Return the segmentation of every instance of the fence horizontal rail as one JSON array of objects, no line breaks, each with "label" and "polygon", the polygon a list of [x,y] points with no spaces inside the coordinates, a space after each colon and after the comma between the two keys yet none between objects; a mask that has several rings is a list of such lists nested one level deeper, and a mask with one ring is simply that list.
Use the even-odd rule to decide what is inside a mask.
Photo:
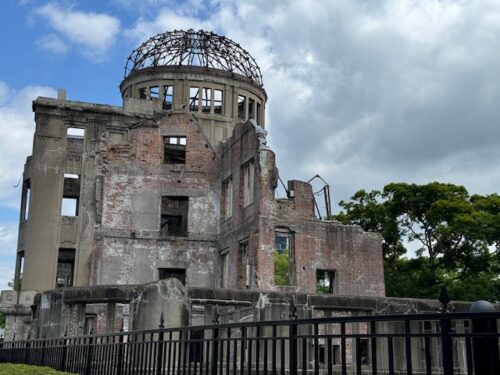
[{"label": "fence horizontal rail", "polygon": [[461,313],[353,316],[279,321],[267,321],[194,326],[67,337],[30,339],[0,343],[0,362],[22,363],[48,366],[55,369],[88,375],[113,374],[201,374],[221,375],[228,374],[378,374],[480,374],[479,366],[485,361],[492,374],[499,374],[499,332],[500,312],[492,313]]}]

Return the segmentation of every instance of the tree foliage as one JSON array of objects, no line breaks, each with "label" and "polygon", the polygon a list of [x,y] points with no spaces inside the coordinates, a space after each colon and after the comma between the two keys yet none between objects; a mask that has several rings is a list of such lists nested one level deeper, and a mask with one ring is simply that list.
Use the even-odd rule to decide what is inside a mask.
[{"label": "tree foliage", "polygon": [[275,269],[275,273],[274,280],[275,285],[290,285],[290,262],[289,253],[288,249],[281,252],[276,250],[274,254]]},{"label": "tree foliage", "polygon": [[[335,217],[343,223],[357,224],[367,231],[376,231],[382,233],[387,292],[388,296],[421,297],[436,298],[441,284],[447,284],[455,299],[479,299],[500,300],[499,270],[500,224],[500,197],[495,194],[482,196],[478,195],[470,196],[463,186],[434,182],[423,185],[400,183],[387,184],[382,191],[359,191],[347,202],[341,201],[340,206],[345,210]],[[407,253],[410,246],[416,252],[416,259],[401,258]]]}]

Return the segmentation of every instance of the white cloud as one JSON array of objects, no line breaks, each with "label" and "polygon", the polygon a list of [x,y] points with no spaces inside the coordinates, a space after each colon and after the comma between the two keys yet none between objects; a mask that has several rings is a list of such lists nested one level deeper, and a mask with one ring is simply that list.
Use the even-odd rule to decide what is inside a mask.
[{"label": "white cloud", "polygon": [[486,193],[496,191],[500,185],[500,125],[500,53],[498,47],[500,36],[500,2],[493,0],[464,1],[452,0],[385,0],[378,2],[343,0],[333,2],[248,0],[244,2],[219,0],[192,7],[170,3],[161,10],[161,3],[150,17],[142,16],[125,34],[136,42],[145,40],[152,35],[177,28],[208,28],[235,40],[253,55],[261,67],[269,100],[267,104],[267,126],[271,145],[277,151],[277,162],[283,177],[307,179],[319,172],[332,185],[334,200],[347,199],[358,189],[382,188],[387,182],[404,181],[423,183],[434,180],[463,184],[472,192]]},{"label": "white cloud", "polygon": [[16,249],[17,245],[18,231],[18,224],[11,222],[9,223],[0,223],[0,258],[7,255],[11,255],[15,254]]},{"label": "white cloud", "polygon": [[38,39],[37,44],[40,48],[50,51],[57,54],[63,54],[67,52],[69,47],[64,41],[63,39],[58,36],[54,34],[50,33],[45,35]]},{"label": "white cloud", "polygon": [[[109,48],[113,45],[120,30],[120,21],[115,17],[102,13],[86,12],[75,10],[71,8],[64,8],[55,3],[49,3],[36,10],[36,13],[45,19],[58,34],[59,42],[54,42],[54,37],[49,45],[61,47],[62,38],[71,43],[79,47],[79,49],[84,55],[93,59],[101,59]],[[44,36],[39,43],[43,43]]]},{"label": "white cloud", "polygon": [[2,156],[0,159],[0,207],[4,206],[16,208],[19,207],[20,191],[21,183],[15,188],[22,176],[23,166],[27,156],[31,154],[32,148],[33,136],[35,129],[34,116],[32,110],[32,102],[37,96],[56,97],[56,91],[52,88],[40,86],[28,86],[20,90],[14,90],[10,88],[4,83],[0,81],[0,133],[3,135],[0,138],[0,150],[2,150]]},{"label": "white cloud", "polygon": [[201,29],[211,30],[214,26],[211,22],[203,21],[196,19],[196,18],[173,13],[169,7],[160,11],[157,15],[154,20],[150,21],[143,18],[139,18],[131,29],[125,30],[125,35],[136,43],[140,43],[157,34],[169,30],[182,29],[180,30],[192,29],[196,30]]}]

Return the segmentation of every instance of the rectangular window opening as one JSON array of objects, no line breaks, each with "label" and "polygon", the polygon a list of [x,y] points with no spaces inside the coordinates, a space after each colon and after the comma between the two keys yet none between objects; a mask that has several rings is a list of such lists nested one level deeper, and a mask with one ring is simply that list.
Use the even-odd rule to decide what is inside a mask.
[{"label": "rectangular window opening", "polygon": [[248,242],[244,242],[239,244],[238,264],[237,269],[237,278],[238,288],[242,289],[249,287],[249,275],[248,252]]},{"label": "rectangular window opening", "polygon": [[199,107],[200,93],[200,89],[197,87],[190,87],[190,98],[189,107],[190,111],[198,111]]},{"label": "rectangular window opening", "polygon": [[160,90],[159,86],[153,86],[151,87],[150,88],[150,98],[153,99],[160,99]]},{"label": "rectangular window opening", "polygon": [[174,278],[178,279],[183,285],[186,285],[186,269],[180,268],[159,268],[158,270],[159,280]]},{"label": "rectangular window opening", "polygon": [[164,138],[164,164],[185,164],[186,152],[186,136],[169,136]]},{"label": "rectangular window opening", "polygon": [[256,110],[257,108],[256,116],[256,120],[259,125],[263,124],[262,123],[261,114],[261,105],[258,101],[257,103]]},{"label": "rectangular window opening", "polygon": [[251,98],[249,98],[248,116],[250,118],[255,118],[255,112],[254,114],[255,106],[255,100]]},{"label": "rectangular window opening", "polygon": [[243,176],[243,187],[242,185],[243,193],[243,207],[250,205],[254,200],[254,177],[255,171],[254,164],[253,160],[243,166],[242,170]]},{"label": "rectangular window opening", "polygon": [[222,189],[223,191],[223,201],[222,199],[223,205],[224,219],[227,219],[232,216],[232,212],[233,192],[233,181],[231,177],[224,181]]},{"label": "rectangular window opening", "polygon": [[222,114],[223,98],[223,92],[224,91],[215,89],[214,92],[214,113],[218,114]]},{"label": "rectangular window opening", "polygon": [[160,226],[161,224],[160,232],[162,237],[171,236],[186,237],[188,233],[188,219],[189,197],[169,196],[163,196],[161,199],[161,219]]},{"label": "rectangular window opening", "polygon": [[85,129],[81,128],[78,128],[70,127],[68,128],[67,129],[67,137],[70,138],[83,138],[85,134]]},{"label": "rectangular window opening", "polygon": [[229,269],[228,254],[228,250],[223,254],[221,254],[221,288],[228,288],[229,286],[229,279],[228,281],[229,275]]},{"label": "rectangular window opening", "polygon": [[66,173],[64,176],[63,192],[62,203],[62,208],[61,212],[62,216],[78,216],[79,206],[80,184],[80,176],[73,174]]},{"label": "rectangular window opening", "polygon": [[148,97],[147,93],[147,89],[145,88],[140,88],[139,91],[139,98],[142,99],[147,99]]},{"label": "rectangular window opening", "polygon": [[21,206],[21,221],[23,221],[28,220],[29,214],[29,208],[31,189],[30,179],[26,179],[23,183],[22,193]]},{"label": "rectangular window opening", "polygon": [[212,94],[212,89],[208,88],[203,88],[202,108],[202,112],[209,113],[210,113],[211,104]]},{"label": "rectangular window opening", "polygon": [[238,98],[238,118],[242,120],[246,120],[245,112],[246,102],[246,97],[241,95],[239,95]]},{"label": "rectangular window opening", "polygon": [[318,293],[332,294],[334,290],[335,276],[335,270],[326,270],[316,269],[316,289]]},{"label": "rectangular window opening", "polygon": [[173,86],[171,85],[167,85],[165,86],[164,87],[164,96],[163,109],[169,110],[172,109],[173,103]]},{"label": "rectangular window opening", "polygon": [[57,267],[56,282],[56,288],[71,287],[73,286],[74,271],[75,255],[75,249],[70,249],[60,248],[59,250]]},{"label": "rectangular window opening", "polygon": [[24,268],[24,251],[21,251],[17,253],[16,266],[14,284],[13,286],[14,290],[21,290],[22,288],[22,283]]},{"label": "rectangular window opening", "polygon": [[275,285],[292,285],[293,257],[293,234],[288,232],[277,232],[275,236],[274,270],[274,281]]}]

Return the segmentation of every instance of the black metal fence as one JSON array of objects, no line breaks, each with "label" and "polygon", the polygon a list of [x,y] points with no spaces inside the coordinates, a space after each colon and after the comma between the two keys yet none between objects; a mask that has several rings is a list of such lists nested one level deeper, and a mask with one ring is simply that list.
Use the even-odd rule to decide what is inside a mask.
[{"label": "black metal fence", "polygon": [[50,338],[0,343],[0,362],[35,364],[81,374],[209,374],[213,375],[236,374],[419,374],[500,374],[498,325],[500,321],[500,313],[457,313],[402,315],[356,316],[315,319],[224,324],[196,326],[73,337]]}]

